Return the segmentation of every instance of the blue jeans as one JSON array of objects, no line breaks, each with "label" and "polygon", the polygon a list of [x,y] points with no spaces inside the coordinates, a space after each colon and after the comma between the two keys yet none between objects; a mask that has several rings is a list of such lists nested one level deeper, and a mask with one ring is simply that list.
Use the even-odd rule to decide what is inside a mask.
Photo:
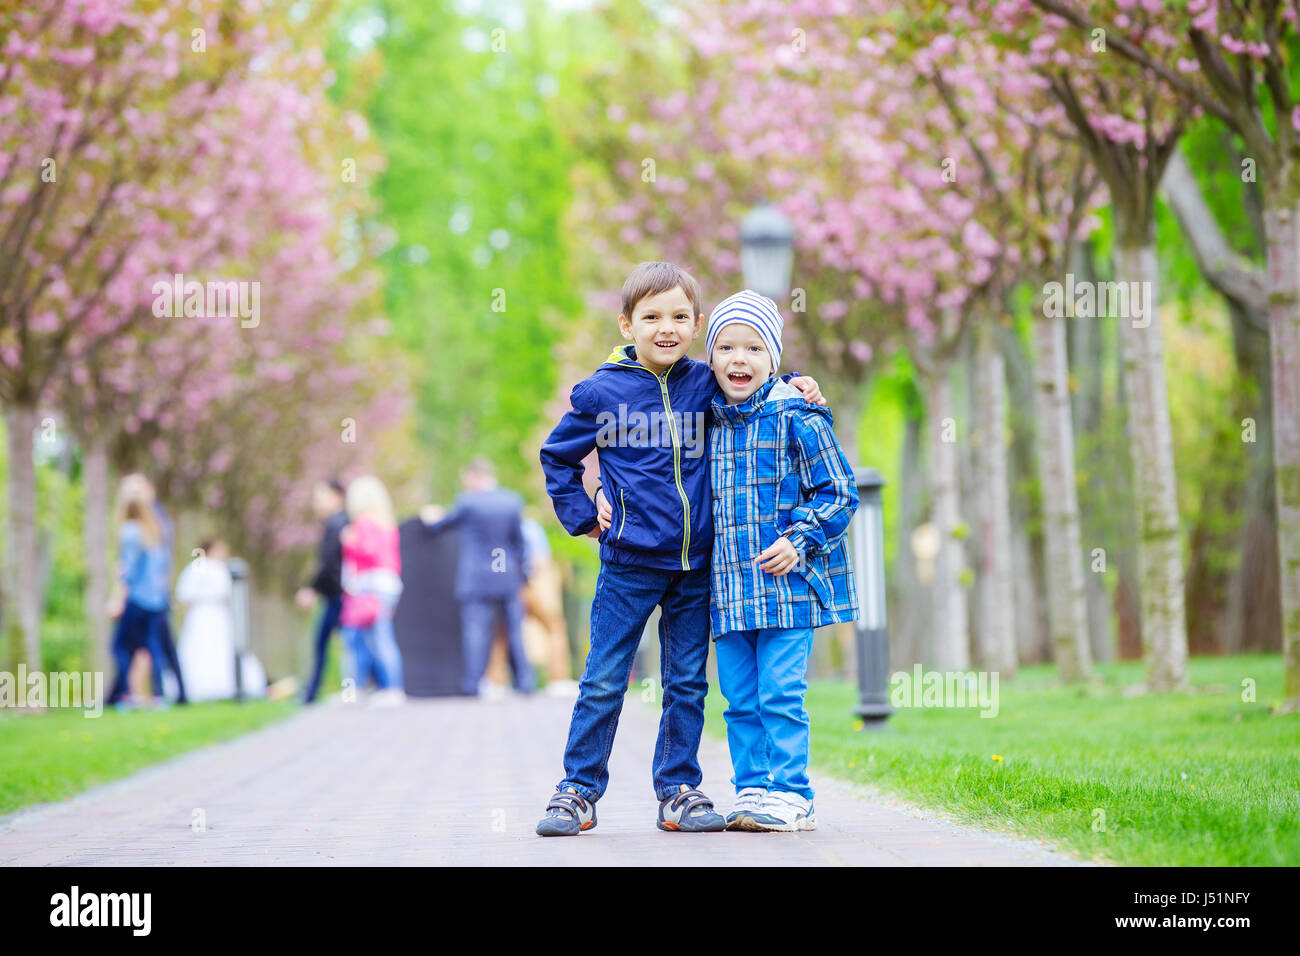
[{"label": "blue jeans", "polygon": [[370,627],[343,627],[343,638],[351,653],[353,664],[352,673],[357,689],[363,688],[369,675],[373,672],[378,689],[404,688],[401,655],[393,632],[392,619],[396,600],[384,599],[378,618]]},{"label": "blue jeans", "polygon": [[316,627],[313,645],[314,655],[313,673],[304,694],[304,703],[310,703],[314,701],[318,693],[327,657],[328,642],[331,635],[338,627],[342,604],[341,594],[326,599]]},{"label": "blue jeans", "polygon": [[117,672],[107,700],[108,705],[116,704],[128,691],[128,671],[135,652],[142,647],[149,651],[152,661],[152,684],[156,696],[162,697],[162,672],[166,664],[161,631],[166,615],[166,610],[149,610],[127,599],[115,628],[111,648]]},{"label": "blue jeans", "polygon": [[729,632],[716,638],[719,686],[729,705],[724,714],[734,772],[732,781],[737,791],[749,787],[795,792],[811,800],[814,794],[807,775],[810,746],[810,720],[805,708],[808,663],[812,647],[813,629],[762,629]]},{"label": "blue jeans", "polygon": [[504,616],[507,633],[508,655],[516,689],[525,693],[530,692],[534,685],[534,675],[525,653],[522,634],[523,610],[519,594],[498,598],[465,599],[461,602],[463,661],[462,692],[471,695],[477,694],[480,681],[485,673],[495,633],[495,623],[498,610]]},{"label": "blue jeans", "polygon": [[572,716],[564,760],[565,777],[556,788],[571,786],[589,800],[598,800],[608,785],[607,766],[636,651],[649,616],[657,604],[661,608],[660,631],[663,709],[652,767],[652,782],[660,801],[684,784],[698,788],[702,778],[697,756],[704,719],[704,703],[707,692],[706,666],[709,648],[709,569],[671,571],[602,562],[591,611],[591,643]]}]

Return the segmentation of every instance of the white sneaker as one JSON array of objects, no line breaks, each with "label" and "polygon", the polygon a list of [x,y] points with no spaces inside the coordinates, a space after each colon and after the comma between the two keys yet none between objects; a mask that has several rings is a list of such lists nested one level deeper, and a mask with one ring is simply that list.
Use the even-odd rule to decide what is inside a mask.
[{"label": "white sneaker", "polygon": [[577,681],[564,679],[565,680],[552,680],[547,683],[545,689],[546,696],[568,699],[576,699],[579,695],[579,685]]},{"label": "white sneaker", "polygon": [[405,703],[405,692],[400,688],[393,687],[376,691],[369,700],[369,705],[373,707],[399,707]]},{"label": "white sneaker", "polygon": [[755,787],[748,787],[742,789],[738,792],[733,806],[733,810],[726,818],[726,828],[732,830],[752,830],[759,829],[753,824],[752,815],[759,812],[768,792],[765,788]]},{"label": "white sneaker", "polygon": [[768,792],[759,810],[748,818],[755,830],[791,832],[817,829],[813,802],[794,792],[773,790]]}]

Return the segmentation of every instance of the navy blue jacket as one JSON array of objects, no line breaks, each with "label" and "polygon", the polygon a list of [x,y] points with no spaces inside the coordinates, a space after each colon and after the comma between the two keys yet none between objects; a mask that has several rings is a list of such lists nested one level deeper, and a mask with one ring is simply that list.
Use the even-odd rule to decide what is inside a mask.
[{"label": "navy blue jacket", "polygon": [[709,567],[713,536],[707,428],[712,400],[721,392],[708,365],[685,356],[659,376],[635,362],[635,346],[626,345],[616,349],[594,374],[573,387],[570,397],[571,407],[542,446],[540,460],[558,520],[572,536],[585,534],[598,524],[595,505],[583,487],[583,460],[597,448],[602,491],[612,507],[612,525],[599,536],[601,561],[669,570],[691,570]]},{"label": "navy blue jacket", "polygon": [[459,601],[517,596],[524,583],[524,546],[522,526],[523,500],[516,492],[497,487],[486,491],[462,493],[456,500],[450,515],[431,526],[431,530],[454,526],[461,532],[455,595]]}]

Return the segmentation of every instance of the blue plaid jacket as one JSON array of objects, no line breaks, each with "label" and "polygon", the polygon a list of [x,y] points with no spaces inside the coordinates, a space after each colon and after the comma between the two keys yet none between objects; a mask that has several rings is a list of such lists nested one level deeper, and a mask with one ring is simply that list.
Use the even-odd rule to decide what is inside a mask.
[{"label": "blue plaid jacket", "polygon": [[[711,563],[711,621],[714,637],[733,631],[761,628],[804,628],[857,620],[858,606],[846,530],[859,502],[853,471],[834,435],[830,410],[808,404],[793,387],[772,377],[744,402],[729,406],[721,396],[713,400],[710,436],[710,465],[714,542]],[[762,571],[754,559],[784,532],[805,560],[783,577]]]}]

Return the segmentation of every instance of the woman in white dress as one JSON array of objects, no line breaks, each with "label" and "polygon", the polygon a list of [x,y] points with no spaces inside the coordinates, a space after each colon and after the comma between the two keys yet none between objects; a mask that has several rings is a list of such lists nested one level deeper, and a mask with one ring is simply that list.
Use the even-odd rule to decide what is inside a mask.
[{"label": "woman in white dress", "polygon": [[[227,562],[230,550],[222,541],[205,541],[200,546],[198,556],[180,572],[174,595],[187,609],[179,640],[178,655],[188,697],[194,701],[229,699],[235,696],[235,654],[231,606],[232,578]],[[242,681],[244,695],[258,697],[265,695],[266,678],[259,661],[250,651],[242,655]]]}]

